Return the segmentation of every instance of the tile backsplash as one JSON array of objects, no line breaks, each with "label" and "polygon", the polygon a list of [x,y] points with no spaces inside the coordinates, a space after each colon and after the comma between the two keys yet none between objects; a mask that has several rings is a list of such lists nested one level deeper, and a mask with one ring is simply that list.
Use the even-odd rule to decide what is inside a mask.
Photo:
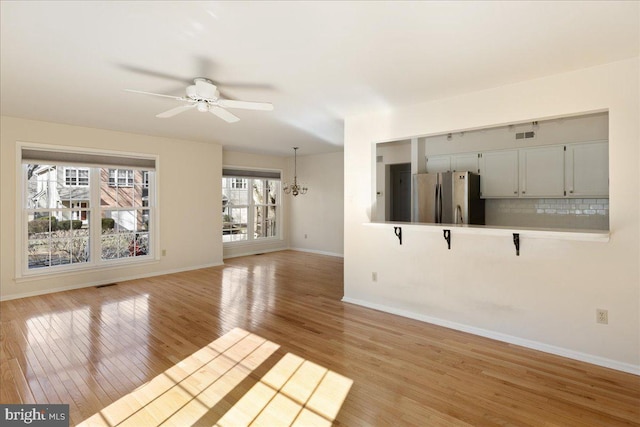
[{"label": "tile backsplash", "polygon": [[528,227],[609,230],[609,199],[486,199],[485,206],[486,225]]}]

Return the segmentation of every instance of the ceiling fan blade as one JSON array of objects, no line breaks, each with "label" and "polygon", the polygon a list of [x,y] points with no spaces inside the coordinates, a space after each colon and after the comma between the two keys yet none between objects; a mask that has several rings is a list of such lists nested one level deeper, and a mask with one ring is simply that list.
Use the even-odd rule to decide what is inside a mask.
[{"label": "ceiling fan blade", "polygon": [[172,117],[180,113],[193,108],[198,104],[193,103],[193,104],[179,106],[166,111],[156,115],[156,117],[161,118],[167,118]]},{"label": "ceiling fan blade", "polygon": [[134,93],[138,93],[143,94],[156,96],[169,98],[182,101],[186,100],[185,98],[181,97],[174,96],[162,94],[153,93],[149,92],[141,91],[138,90],[124,89],[125,91]]},{"label": "ceiling fan blade", "polygon": [[236,122],[240,120],[238,117],[226,110],[220,107],[213,105],[212,104],[209,108],[209,112],[230,123],[232,123]]},{"label": "ceiling fan blade", "polygon": [[274,108],[271,103],[261,102],[240,101],[236,100],[231,100],[226,99],[222,100],[219,100],[218,103],[221,107],[230,108],[246,109],[255,110],[272,111]]}]

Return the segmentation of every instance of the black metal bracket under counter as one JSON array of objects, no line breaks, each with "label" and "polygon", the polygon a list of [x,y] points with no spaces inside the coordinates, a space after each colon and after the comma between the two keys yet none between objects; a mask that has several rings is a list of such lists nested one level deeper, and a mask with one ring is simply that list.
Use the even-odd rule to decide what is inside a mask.
[{"label": "black metal bracket under counter", "polygon": [[395,228],[394,226],[394,233],[399,240],[399,244],[402,245],[402,227],[400,227],[396,226]]},{"label": "black metal bracket under counter", "polygon": [[451,231],[448,229],[444,229],[443,232],[443,237],[447,243],[449,251],[451,248]]},{"label": "black metal bracket under counter", "polygon": [[516,256],[519,256],[520,254],[520,237],[519,233],[513,233],[513,242],[515,246],[516,250]]}]

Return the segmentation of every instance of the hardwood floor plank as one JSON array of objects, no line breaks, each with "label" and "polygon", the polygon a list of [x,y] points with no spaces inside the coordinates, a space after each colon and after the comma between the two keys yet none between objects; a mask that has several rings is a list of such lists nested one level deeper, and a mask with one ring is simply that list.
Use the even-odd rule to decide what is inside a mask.
[{"label": "hardwood floor plank", "polygon": [[[72,425],[88,419],[99,425],[218,425],[290,423],[325,425],[335,411],[334,426],[394,425],[436,426],[501,425],[533,426],[640,425],[640,377],[340,302],[343,294],[343,259],[293,251],[285,251],[226,260],[223,266],[130,281],[103,288],[87,288],[0,303],[0,403],[69,403]],[[250,334],[260,339],[239,353],[243,364],[210,362],[241,343]],[[335,396],[332,378],[353,381],[345,396]],[[256,352],[260,342],[271,346],[265,354]],[[263,402],[260,411],[252,405]]]}]

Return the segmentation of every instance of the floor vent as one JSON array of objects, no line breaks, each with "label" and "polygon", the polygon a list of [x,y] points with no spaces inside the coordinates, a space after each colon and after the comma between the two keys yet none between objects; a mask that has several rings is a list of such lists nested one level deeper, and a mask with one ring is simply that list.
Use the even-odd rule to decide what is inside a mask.
[{"label": "floor vent", "polygon": [[113,286],[117,285],[117,283],[112,283],[108,284],[105,284],[96,286],[96,288],[101,288]]}]

